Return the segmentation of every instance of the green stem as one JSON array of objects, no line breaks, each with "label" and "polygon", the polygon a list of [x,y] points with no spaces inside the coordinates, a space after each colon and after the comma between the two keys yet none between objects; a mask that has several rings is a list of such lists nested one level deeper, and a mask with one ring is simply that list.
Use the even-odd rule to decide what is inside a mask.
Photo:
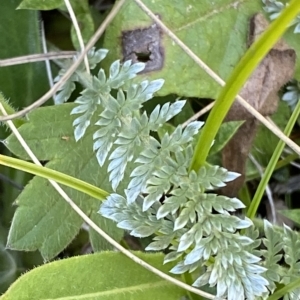
[{"label": "green stem", "polygon": [[48,168],[36,165],[35,164],[18,159],[2,155],[0,155],[0,165],[3,165],[30,173],[47,179],[51,179],[57,182],[82,192],[94,198],[98,199],[102,201],[109,195],[107,192],[88,183],[65,174]]},{"label": "green stem", "polygon": [[299,155],[294,153],[295,154],[291,154],[281,160],[277,162],[275,169],[276,170],[277,170],[288,165],[293,161],[299,158]]},{"label": "green stem", "polygon": [[[278,170],[288,165],[293,161],[294,161],[299,158],[299,155],[297,154],[291,154],[286,157],[278,161],[275,166],[274,171]],[[248,175],[246,180],[247,182],[252,180],[260,178],[262,176],[257,172],[249,176]],[[263,172],[265,172],[265,169],[263,169]]]},{"label": "green stem", "polygon": [[251,46],[235,68],[225,86],[221,91],[209,116],[198,140],[190,168],[191,169],[197,170],[205,164],[212,143],[226,115],[235,99],[236,96],[252,73],[264,57],[280,38],[293,19],[295,18],[300,11],[300,0],[292,0],[289,5],[259,38]]},{"label": "green stem", "polygon": [[282,288],[278,290],[272,295],[269,298],[268,296],[268,300],[276,300],[280,298],[281,298],[286,295],[290,292],[300,287],[300,278],[286,285]]},{"label": "green stem", "polygon": [[[279,159],[282,152],[284,148],[285,144],[284,142],[280,140],[277,145],[268,165],[263,175],[255,194],[253,199],[250,205],[248,210],[247,215],[251,220],[255,217],[258,207],[260,203],[266,187]],[[300,113],[300,101],[299,101],[291,117],[290,118],[288,123],[284,131],[285,135],[289,136],[297,120]]]}]

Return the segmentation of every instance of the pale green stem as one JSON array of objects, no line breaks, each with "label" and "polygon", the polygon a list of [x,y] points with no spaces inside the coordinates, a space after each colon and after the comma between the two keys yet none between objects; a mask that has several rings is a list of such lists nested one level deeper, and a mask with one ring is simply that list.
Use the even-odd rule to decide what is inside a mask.
[{"label": "pale green stem", "polygon": [[46,179],[51,179],[57,182],[67,186],[73,188],[90,196],[96,199],[103,201],[109,194],[105,191],[92,185],[88,183],[73,177],[57,171],[28,162],[18,159],[2,155],[0,155],[0,165],[6,166],[20,170],[42,177]]}]

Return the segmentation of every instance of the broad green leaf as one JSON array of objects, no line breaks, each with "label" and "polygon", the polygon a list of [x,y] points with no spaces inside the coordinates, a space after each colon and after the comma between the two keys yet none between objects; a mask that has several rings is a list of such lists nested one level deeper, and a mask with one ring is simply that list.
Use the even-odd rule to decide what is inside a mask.
[{"label": "broad green leaf", "polygon": [[6,291],[11,284],[13,282],[26,270],[33,268],[43,263],[42,259],[38,252],[17,252],[11,251],[5,248],[5,244],[7,237],[7,233],[8,229],[7,229],[0,224],[0,295]]},{"label": "broad green leaf", "polygon": [[[40,17],[38,12],[15,10],[21,1],[19,0],[10,0],[8,1],[1,1],[0,12],[0,59],[6,59],[19,56],[37,53],[42,53],[40,27]],[[0,91],[4,98],[8,100],[11,107],[5,106],[9,113],[12,112],[11,108],[22,108],[32,103],[45,93],[49,88],[46,72],[45,63],[41,62],[12,66],[0,67]],[[12,205],[20,191],[1,180],[0,219],[3,226],[6,230],[10,226],[12,217],[16,207]],[[21,186],[25,185],[31,177],[31,175],[11,169],[1,167],[1,174],[7,177],[12,181]],[[18,269],[23,270],[25,259],[22,254],[13,253],[18,264]],[[0,140],[4,139],[9,133],[4,126],[0,128]],[[2,148],[0,154],[8,154],[8,151]],[[15,125],[19,126],[22,121],[14,120]],[[30,267],[37,264],[35,261]]]},{"label": "broad green leaf", "polygon": [[[0,18],[1,19],[0,26],[0,59],[3,59],[42,52],[40,34],[39,19],[38,12],[15,10],[20,2],[19,0],[12,0],[10,1],[5,1],[1,3]],[[35,101],[47,91],[49,86],[44,62],[38,62],[27,64],[4,67],[0,67],[0,90],[7,99],[9,99],[13,106],[18,107],[23,107]]]},{"label": "broad green leaf", "polygon": [[[100,228],[104,229],[106,233],[107,233],[114,238],[119,240],[121,239],[123,235],[123,231],[117,228],[115,224],[108,219],[103,217],[98,213],[99,208],[99,204],[96,209],[92,211],[90,217]],[[89,230],[89,234],[91,245],[94,251],[95,252],[102,251],[105,249],[112,249],[113,247],[93,229],[91,227]]]},{"label": "broad green leaf", "polygon": [[23,9],[42,10],[51,10],[59,7],[63,5],[64,4],[64,0],[49,0],[45,1],[37,0],[23,0],[18,7],[18,9]]},{"label": "broad green leaf", "polygon": [[[153,274],[126,257],[122,253],[108,252],[104,252],[96,254],[74,257],[46,264],[27,273],[14,283],[10,288],[0,299],[3,300],[28,300],[57,299],[79,299],[86,300],[90,299],[99,300],[111,299],[116,300],[143,300],[164,299],[169,300],[180,299],[185,293],[183,290]],[[135,253],[142,259],[154,266],[167,273],[170,268],[170,264],[162,266],[163,258],[163,254],[155,254]]]},{"label": "broad green leaf", "polygon": [[[77,234],[83,222],[65,201],[61,198],[48,181],[41,178],[35,177],[24,189],[16,201],[18,207],[12,222],[7,247],[13,249],[31,251],[38,249],[41,253],[45,260],[50,260],[65,248]],[[106,172],[107,164],[101,170],[91,148],[86,145],[92,145],[92,134],[90,130],[81,141],[76,143],[73,136],[72,119],[70,112],[75,104],[63,104],[63,105],[40,108],[29,114],[29,122],[19,128],[21,134],[40,161],[48,161],[48,167],[76,177],[102,188],[107,191],[111,190]],[[96,221],[98,225],[117,240],[121,239],[123,231],[116,228],[115,224],[93,213],[99,210],[100,202],[70,188],[63,188],[67,193],[81,208],[86,214],[91,215],[92,219]],[[14,154],[24,159],[29,159],[15,137],[11,135],[4,143]],[[99,238],[91,233],[91,237],[97,239],[96,244]],[[102,250],[107,249],[107,245]]]},{"label": "broad green leaf", "polygon": [[[261,0],[236,1],[232,0],[219,0],[215,1],[207,0],[200,1],[194,0],[173,0],[172,5],[167,1],[160,1],[144,0],[145,5],[159,16],[166,26],[172,31],[214,71],[226,80],[233,69],[247,49],[247,41],[249,22],[250,17],[261,9],[262,5]],[[159,91],[159,95],[175,94],[188,97],[211,98],[216,98],[221,87],[202,70],[190,57],[165,34],[161,34],[161,46],[159,51],[165,58],[161,69],[140,75],[151,80],[164,77],[165,81],[163,88]],[[122,35],[126,32],[151,26],[154,22],[132,1],[127,1],[120,12],[109,27],[105,34],[104,47],[108,49],[116,49],[105,62],[108,66],[117,58],[123,58],[122,49]],[[143,54],[144,49],[137,49],[137,53]]]}]

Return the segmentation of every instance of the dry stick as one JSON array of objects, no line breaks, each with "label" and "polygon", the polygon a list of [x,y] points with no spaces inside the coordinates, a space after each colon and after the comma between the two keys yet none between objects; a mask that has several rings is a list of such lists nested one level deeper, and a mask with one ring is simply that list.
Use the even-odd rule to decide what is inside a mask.
[{"label": "dry stick", "polygon": [[[51,89],[54,84],[53,80],[53,76],[51,68],[50,61],[49,59],[46,59],[45,62],[47,76],[48,78],[49,86]],[[46,40],[45,33],[44,23],[42,21],[41,24],[41,34],[42,46],[44,54],[48,54],[46,53],[48,52]],[[55,100],[55,95],[53,97]]]},{"label": "dry stick", "polygon": [[78,57],[78,58],[72,65],[55,85],[45,94],[39,99],[27,107],[21,110],[16,113],[6,116],[0,116],[0,122],[22,117],[23,116],[32,110],[42,105],[54,95],[59,89],[71,76],[73,74],[84,58],[84,57],[88,52],[94,45],[98,40],[109,24],[114,18],[126,0],[120,0],[113,8],[107,16],[96,32],[90,40],[86,46],[84,50]]},{"label": "dry stick", "polygon": [[9,66],[23,64],[42,61],[48,60],[61,59],[71,58],[78,53],[74,51],[61,51],[59,52],[51,52],[38,54],[34,54],[6,59],[4,59],[0,60],[0,67],[4,67]]},{"label": "dry stick", "polygon": [[[83,52],[85,47],[84,44],[80,28],[79,27],[78,22],[71,4],[69,0],[64,0],[66,6],[70,16],[72,22],[76,33],[81,50],[81,52]],[[87,55],[85,55],[84,58],[84,62],[86,69],[87,73],[90,74],[89,62],[88,61]]]},{"label": "dry stick", "polygon": [[[196,288],[190,286],[174,278],[155,268],[149,264],[142,260],[126,249],[113,239],[107,234],[99,227],[79,208],[59,185],[53,180],[48,180],[55,189],[64,199],[79,216],[92,228],[113,246],[118,250],[136,263],[140,265],[151,272],[168,281],[182,288],[191,292],[210,299],[216,299],[213,295],[202,291]],[[33,162],[37,165],[42,166],[40,162],[36,157],[23,138],[11,120],[7,120],[8,125],[22,146]],[[1,102],[0,103],[0,109],[4,115],[8,115],[7,114]]]},{"label": "dry stick", "polygon": [[187,126],[190,122],[197,120],[199,117],[203,115],[207,112],[211,110],[215,103],[216,102],[212,102],[206,106],[201,110],[195,114],[185,122],[182,125],[183,128]]},{"label": "dry stick", "polygon": [[[183,49],[185,53],[189,55],[202,69],[218,83],[223,87],[226,83],[214,72],[189,48],[169,29],[164,24],[156,15],[143,4],[141,0],[134,0],[139,7],[157,24],[158,24],[163,31],[179,46]],[[282,131],[275,127],[262,115],[258,112],[244,99],[241,96],[237,95],[236,98],[243,107],[270,130],[283,141],[293,150],[300,155],[300,147],[286,136]]]}]

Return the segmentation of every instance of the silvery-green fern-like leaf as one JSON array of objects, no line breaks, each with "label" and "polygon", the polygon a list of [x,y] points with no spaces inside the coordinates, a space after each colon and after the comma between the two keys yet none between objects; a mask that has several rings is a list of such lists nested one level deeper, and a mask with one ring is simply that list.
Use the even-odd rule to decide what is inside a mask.
[{"label": "silvery-green fern-like leaf", "polygon": [[97,65],[98,64],[106,57],[109,51],[106,49],[98,49],[97,51],[95,47],[92,47],[89,51],[87,55],[89,65],[90,69],[94,69]]},{"label": "silvery-green fern-like leaf", "polygon": [[[115,140],[117,145],[122,139],[132,140],[136,141],[140,138],[132,136],[132,132],[139,134],[139,130],[130,132],[138,121],[133,119],[134,114],[138,113],[142,103],[152,97],[154,92],[156,92],[161,87],[164,81],[158,80],[151,82],[145,81],[138,85],[132,85],[126,96],[120,88],[116,99],[109,95],[109,99],[101,101],[105,104],[105,109],[100,115],[100,119],[95,124],[102,127],[94,133],[93,138],[95,142],[93,148],[96,152],[96,156],[100,165],[103,165],[111,149],[111,146]],[[128,143],[122,146],[122,155],[117,157],[115,151],[113,160],[119,159],[119,170],[116,169],[117,165],[116,161],[112,161],[108,170],[112,172],[109,179],[112,180],[113,188],[115,189],[123,178],[124,171],[126,167],[127,162],[131,160],[133,157],[135,143]],[[111,69],[111,77],[115,79],[118,75],[123,70],[117,62]],[[130,62],[125,65],[125,71],[129,72],[129,77],[133,76],[133,72],[130,68],[133,66],[134,71],[138,70],[141,66],[129,65]],[[141,117],[143,122],[142,127],[146,127],[145,123],[149,119],[144,116]],[[104,75],[100,74],[101,79],[98,79],[103,82]],[[147,134],[149,132],[150,128],[145,128]],[[131,148],[126,151],[126,147],[131,147]],[[114,150],[119,151],[119,155],[121,150]],[[125,136],[128,134],[128,138]]]},{"label": "silvery-green fern-like leaf", "polygon": [[186,197],[185,190],[183,189],[176,189],[172,191],[172,195],[167,197],[165,197],[163,204],[159,209],[157,212],[157,217],[158,219],[163,218],[170,214],[175,214],[179,209],[182,206],[186,203],[188,198]]},{"label": "silvery-green fern-like leaf", "polygon": [[166,263],[178,260],[183,254],[183,252],[172,251],[170,252],[169,253],[165,255],[164,260],[164,264],[166,264]]},{"label": "silvery-green fern-like leaf", "polygon": [[100,119],[95,124],[102,127],[94,133],[93,136],[94,141],[93,150],[96,151],[96,155],[98,162],[102,167],[110,151],[114,141],[115,141],[122,125],[122,121],[118,116],[120,112],[122,104],[124,103],[125,99],[123,92],[119,91],[116,99],[109,94],[109,105],[100,115]]},{"label": "silvery-green fern-like leaf", "polygon": [[[300,243],[299,234],[288,227],[289,226],[284,225],[283,241],[284,259],[288,267],[281,276],[281,283],[284,283],[286,285],[295,281],[299,279],[300,267]],[[291,300],[298,299],[297,297],[300,293],[300,289],[296,287],[296,289],[288,293],[284,297],[284,299]]]},{"label": "silvery-green fern-like leaf", "polygon": [[[64,86],[62,92],[57,95],[57,99],[61,102],[67,100],[75,86],[73,82],[75,80],[83,82],[87,87],[82,94],[82,96],[74,102],[81,104],[80,105],[81,107],[72,111],[73,115],[74,113],[85,113],[74,121],[75,131],[75,137],[77,141],[83,136],[98,105],[100,104],[106,108],[109,106],[109,108],[104,110],[100,117],[107,120],[105,125],[110,124],[112,126],[118,123],[108,121],[114,117],[113,112],[117,109],[115,103],[119,104],[110,94],[111,89],[119,87],[124,84],[124,80],[128,80],[136,76],[136,73],[143,69],[144,65],[140,63],[136,64],[131,64],[131,61],[127,61],[121,67],[119,60],[112,65],[110,72],[110,77],[107,79],[103,70],[101,68],[97,77],[91,77],[90,75],[82,74],[85,70],[78,70]],[[97,152],[98,161],[102,165],[107,157],[110,147],[102,156],[99,152],[112,144],[108,141],[104,141],[101,143],[96,141],[94,148]],[[101,50],[95,51],[92,49],[89,57],[93,66],[104,58],[107,54],[107,50]],[[107,128],[106,129],[96,133],[94,138],[103,137],[103,132],[110,134],[113,128]],[[103,125],[104,120],[100,120],[95,124],[99,125]],[[117,100],[121,101],[119,91]],[[63,74],[64,70],[62,70],[60,76]],[[116,133],[118,131],[114,131],[112,134]]]},{"label": "silvery-green fern-like leaf", "polygon": [[274,0],[263,0],[261,1],[265,4],[264,9],[266,12],[270,14],[270,19],[272,20],[276,19],[284,8],[285,6],[282,2]]},{"label": "silvery-green fern-like leaf", "polygon": [[74,108],[71,112],[71,114],[82,114],[82,115],[74,120],[73,125],[75,127],[74,132],[75,140],[77,141],[83,137],[86,131],[86,130],[90,124],[90,121],[97,108],[100,103],[100,100],[98,96],[94,91],[90,90],[86,90],[82,92],[82,96],[76,99],[75,103],[79,104],[78,106]]},{"label": "silvery-green fern-like leaf", "polygon": [[[148,101],[162,86],[164,81],[160,79],[149,82],[145,80],[138,84],[132,84],[131,79],[144,68],[144,64],[134,64],[130,61],[123,63],[116,61],[111,65],[108,76],[101,68],[97,76],[87,75],[82,64],[78,70],[76,79],[86,88],[76,101],[78,105],[71,113],[80,115],[74,122],[76,140],[80,139],[89,125],[94,114],[99,111],[99,118],[94,125],[99,126],[93,135],[94,142],[93,147],[100,165],[109,159],[108,170],[111,186],[115,191],[123,178],[128,163],[136,168],[132,170],[130,181],[125,192],[126,197],[112,193],[102,204],[99,212],[105,217],[115,221],[118,227],[129,231],[132,236],[145,237],[156,235],[146,250],[158,251],[166,249],[171,252],[166,255],[165,262],[178,260],[172,272],[178,274],[206,269],[205,273],[196,280],[195,286],[209,285],[217,287],[217,297],[226,297],[231,300],[244,297],[250,300],[267,294],[268,275],[260,275],[266,270],[261,267],[259,254],[255,248],[259,245],[251,238],[253,234],[248,230],[249,235],[240,235],[239,230],[249,228],[252,224],[251,220],[229,214],[244,206],[240,200],[205,192],[208,190],[222,187],[229,181],[233,180],[239,175],[217,166],[206,166],[198,170],[189,170],[193,154],[193,148],[191,142],[202,126],[203,122],[192,122],[184,130],[180,125],[170,134],[166,133],[159,141],[151,134],[181,111],[185,101],[179,101],[158,106],[149,115],[140,112],[144,102]],[[93,68],[107,54],[105,50],[98,52],[93,49],[89,56],[90,63]],[[297,257],[287,250],[285,254],[286,264],[291,264]],[[289,234],[287,238],[295,246],[299,246]],[[271,244],[275,257],[278,244]],[[295,274],[291,271],[289,281]]]},{"label": "silvery-green fern-like leaf", "polygon": [[204,262],[202,261],[200,261],[194,264],[188,265],[185,264],[181,261],[174,267],[170,270],[171,273],[176,274],[182,274],[188,272],[192,272],[198,268],[202,266],[200,265]]},{"label": "silvery-green fern-like leaf", "polygon": [[145,68],[145,64],[143,63],[138,63],[132,64],[131,60],[126,61],[121,65],[120,61],[118,60],[114,62],[113,62],[110,68],[108,82],[109,86],[113,89],[117,89],[122,86],[125,82],[133,78],[141,71]]},{"label": "silvery-green fern-like leaf", "polygon": [[289,105],[292,110],[294,110],[296,106],[296,105],[300,99],[300,84],[298,81],[294,80],[286,87],[286,92],[283,94],[282,99],[284,101]]},{"label": "silvery-green fern-like leaf", "polygon": [[[265,4],[264,9],[269,15],[270,19],[273,20],[277,18],[281,13],[284,8],[289,4],[287,3],[283,3],[282,1],[270,0],[263,0],[261,1]],[[292,26],[296,24],[296,25],[293,32],[296,33],[300,33],[300,16],[298,15],[290,24],[289,26]]]},{"label": "silvery-green fern-like leaf", "polygon": [[[161,143],[154,139],[149,139],[149,145],[147,149],[143,151],[140,155],[136,160],[136,163],[143,164],[147,165],[147,172],[143,173],[145,175],[137,177],[134,173],[130,176],[134,178],[130,182],[126,191],[127,199],[131,202],[135,201],[136,197],[141,193],[147,192],[146,188],[148,180],[152,177],[153,172],[160,169],[166,159],[172,155],[169,154],[179,152],[183,150],[182,146],[191,141],[193,137],[199,130],[203,124],[202,122],[193,122],[188,125],[183,131],[181,127],[178,127],[170,136],[167,132],[162,139]],[[159,194],[158,196],[145,198],[144,209],[147,210],[154,202],[158,200]],[[140,171],[140,166],[136,168]]]},{"label": "silvery-green fern-like leaf", "polygon": [[174,237],[174,234],[170,234],[170,235],[157,236],[153,238],[154,242],[151,243],[147,246],[145,250],[148,251],[160,251],[165,249],[168,248],[168,247],[172,241]]},{"label": "silvery-green fern-like leaf", "polygon": [[179,113],[182,109],[186,102],[185,100],[181,100],[171,104],[169,103],[164,104],[160,109],[160,105],[156,106],[154,110],[152,112],[149,118],[149,122],[152,131],[157,131],[159,127],[160,126],[172,118]]},{"label": "silvery-green fern-like leaf", "polygon": [[160,90],[164,83],[164,80],[160,79],[159,79],[148,82],[150,81],[146,80],[142,82],[138,84],[134,84],[129,87],[127,91],[127,99],[128,99],[127,103],[129,111],[135,110],[140,108],[142,103],[146,102],[147,101],[152,98],[153,98],[153,94],[159,90]]},{"label": "silvery-green fern-like leaf", "polygon": [[137,167],[136,167],[130,176],[133,177],[128,186],[125,192],[127,197],[128,202],[130,203],[134,202],[137,198],[139,194],[143,193],[145,189],[147,184],[147,180],[151,177],[152,173],[157,167],[161,161],[159,154],[159,149],[160,145],[158,141],[150,136],[148,148],[142,152],[136,160],[136,162],[143,164]]},{"label": "silvery-green fern-like leaf", "polygon": [[217,297],[227,297],[228,300],[236,300],[253,299],[262,295],[267,292],[268,281],[261,275],[266,269],[256,264],[259,262],[259,258],[253,256],[246,252],[235,247],[231,247],[219,253],[214,259],[214,263],[207,268],[206,272],[195,281],[193,285],[199,287],[208,284],[211,286],[217,286]]},{"label": "silvery-green fern-like leaf", "polygon": [[[73,75],[69,78],[59,90],[54,99],[56,104],[61,104],[67,101],[70,97],[75,88],[75,81],[82,81],[79,79],[84,79],[85,84],[88,80],[85,79],[86,76],[84,75],[86,72],[85,68],[82,63],[77,69]],[[95,68],[97,64],[103,60],[106,56],[109,50],[103,49],[95,50],[94,46],[87,54],[89,65],[91,69]],[[54,82],[58,82],[65,73],[67,69],[71,66],[73,60],[66,60],[62,69],[56,77],[55,76]],[[76,55],[75,57],[74,59],[76,59]],[[86,77],[90,77],[89,75]]]},{"label": "silvery-green fern-like leaf", "polygon": [[270,283],[268,287],[270,291],[274,292],[276,288],[276,283],[280,283],[279,266],[279,261],[283,258],[281,253],[283,246],[283,237],[281,233],[275,231],[271,223],[264,219],[264,227],[265,237],[262,241],[266,248],[261,250],[261,253],[264,257],[264,264],[267,268],[265,275],[269,282]]},{"label": "silvery-green fern-like leaf", "polygon": [[296,265],[299,272],[300,268],[300,264],[296,264],[300,259],[300,241],[298,235],[292,230],[288,226],[284,225],[284,230],[283,243],[284,241],[283,248],[285,253],[284,257],[285,261],[289,266],[293,266],[294,268]]},{"label": "silvery-green fern-like leaf", "polygon": [[[59,89],[58,93],[55,95],[54,100],[56,105],[59,104],[61,104],[67,101],[70,97],[72,93],[75,89],[75,84],[74,82],[78,80],[78,78],[76,74],[73,74]],[[58,82],[64,74],[65,72],[65,70],[61,70],[63,71],[60,71],[58,76],[54,78],[54,82]]]},{"label": "silvery-green fern-like leaf", "polygon": [[204,189],[209,190],[213,189],[217,187],[223,187],[226,185],[225,183],[233,180],[237,178],[240,174],[234,172],[230,172],[228,171],[224,168],[217,166],[204,166],[199,169],[199,170],[197,174],[198,176],[198,181],[202,186]]},{"label": "silvery-green fern-like leaf", "polygon": [[128,162],[132,161],[136,152],[141,147],[142,141],[140,135],[144,135],[143,131],[146,130],[146,134],[150,134],[147,128],[148,119],[145,113],[144,113],[139,121],[137,118],[133,118],[131,122],[127,127],[124,123],[124,126],[121,130],[115,143],[117,145],[121,145],[116,148],[112,153],[109,158],[111,162],[108,167],[108,172],[110,172],[110,176],[109,178],[112,184],[113,189],[116,189],[123,178],[126,167]]},{"label": "silvery-green fern-like leaf", "polygon": [[145,211],[142,210],[142,202],[140,196],[137,201],[128,205],[125,198],[117,194],[111,194],[103,203],[100,208],[100,213],[104,216],[117,222],[119,227],[126,230],[130,231],[131,235],[139,237],[147,237],[160,230],[167,230],[172,227],[172,222],[169,220],[157,220],[152,209]]}]

